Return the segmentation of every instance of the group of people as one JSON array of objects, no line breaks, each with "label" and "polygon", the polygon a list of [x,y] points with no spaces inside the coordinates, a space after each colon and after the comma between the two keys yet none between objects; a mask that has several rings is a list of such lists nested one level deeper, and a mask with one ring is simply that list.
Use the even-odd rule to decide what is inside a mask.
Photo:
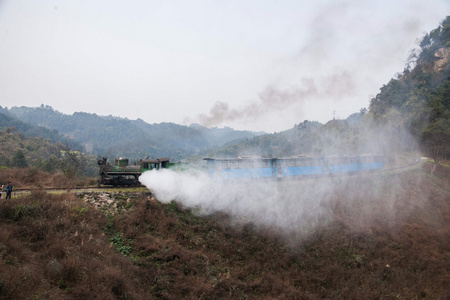
[{"label": "group of people", "polygon": [[1,185],[0,195],[0,199],[1,198],[4,191],[6,191],[6,199],[11,199],[11,195],[12,193],[13,187],[11,182],[8,182],[8,184],[5,188],[4,185]]}]

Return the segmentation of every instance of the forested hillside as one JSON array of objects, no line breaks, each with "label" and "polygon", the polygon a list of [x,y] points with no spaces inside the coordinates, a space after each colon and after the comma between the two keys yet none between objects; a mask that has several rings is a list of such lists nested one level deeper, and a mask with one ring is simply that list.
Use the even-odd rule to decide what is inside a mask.
[{"label": "forested hillside", "polygon": [[26,136],[31,137],[40,137],[44,139],[47,139],[54,143],[58,142],[62,144],[67,146],[76,151],[84,151],[83,145],[77,141],[67,136],[63,136],[55,129],[51,130],[45,127],[34,125],[18,120],[18,119],[3,113],[5,111],[0,105],[0,130],[10,129],[10,131],[13,127],[15,131],[22,133]]},{"label": "forested hillside", "polygon": [[294,126],[292,129],[278,133],[260,136],[230,143],[212,153],[213,156],[261,155],[266,156],[285,157],[297,155],[321,156],[338,155],[356,155],[364,153],[375,153],[386,154],[390,153],[395,149],[400,151],[411,150],[416,150],[416,146],[409,135],[400,128],[394,128],[382,126],[374,126],[373,122],[367,114],[364,108],[359,113],[355,113],[344,120],[331,120],[324,124],[307,120]]},{"label": "forested hillside", "polygon": [[34,169],[52,173],[62,173],[69,179],[74,180],[80,175],[97,176],[96,156],[88,155],[72,150],[66,145],[59,143],[61,142],[53,143],[51,140],[40,137],[28,137],[23,133],[14,128],[8,128],[4,130],[0,130],[0,168],[18,168],[22,169],[30,167]]},{"label": "forested hillside", "polygon": [[370,102],[369,116],[378,124],[389,124],[393,127],[404,126],[417,139],[421,141],[421,147],[423,151],[437,160],[447,157],[450,153],[450,17],[447,17],[440,26],[424,36],[420,44],[420,49],[412,52],[408,65],[400,76],[382,87],[378,95]]},{"label": "forested hillside", "polygon": [[55,130],[82,143],[87,152],[98,155],[114,157],[125,156],[131,159],[138,159],[146,157],[169,157],[173,159],[180,159],[204,153],[210,148],[218,147],[227,142],[241,138],[252,137],[259,133],[244,131],[236,131],[230,128],[219,129],[215,128],[210,129],[199,125],[184,126],[171,123],[149,124],[140,119],[136,120],[130,120],[118,117],[108,116],[99,116],[95,114],[80,112],[68,115],[59,112],[48,106],[42,105],[36,108],[22,107],[3,108],[2,112],[10,117],[9,125],[14,118],[24,122]]},{"label": "forested hillside", "polygon": [[54,153],[58,152],[56,145],[47,140],[46,140],[41,137],[26,138],[24,134],[16,131],[15,129],[0,130],[0,166],[5,167],[26,167],[39,163],[39,160],[43,157],[50,157]]}]

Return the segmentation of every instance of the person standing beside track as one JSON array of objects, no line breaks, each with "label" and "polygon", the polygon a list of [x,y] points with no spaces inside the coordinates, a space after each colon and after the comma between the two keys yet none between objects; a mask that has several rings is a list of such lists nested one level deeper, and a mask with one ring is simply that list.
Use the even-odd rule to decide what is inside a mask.
[{"label": "person standing beside track", "polygon": [[11,182],[8,182],[8,186],[7,184],[6,189],[7,194],[6,195],[6,199],[11,199],[11,195],[12,193],[13,187]]},{"label": "person standing beside track", "polygon": [[1,185],[0,188],[0,199],[1,199],[3,191],[4,191],[4,185]]}]

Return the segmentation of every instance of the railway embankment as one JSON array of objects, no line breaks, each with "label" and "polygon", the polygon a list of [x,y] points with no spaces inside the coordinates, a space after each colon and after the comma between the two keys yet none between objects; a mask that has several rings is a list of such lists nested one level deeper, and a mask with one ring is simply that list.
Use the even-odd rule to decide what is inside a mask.
[{"label": "railway embankment", "polygon": [[114,214],[119,213],[123,210],[126,210],[132,207],[131,199],[135,199],[141,197],[147,197],[147,199],[152,201],[156,201],[151,192],[150,191],[140,192],[125,192],[119,191],[115,192],[107,191],[99,191],[85,190],[75,192],[75,195],[96,209],[97,209],[109,214]]}]

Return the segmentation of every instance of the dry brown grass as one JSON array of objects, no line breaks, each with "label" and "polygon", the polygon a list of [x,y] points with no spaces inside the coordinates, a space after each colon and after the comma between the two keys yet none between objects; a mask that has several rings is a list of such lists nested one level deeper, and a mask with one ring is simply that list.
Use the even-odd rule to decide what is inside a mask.
[{"label": "dry brown grass", "polygon": [[[85,203],[70,193],[57,196],[39,192],[27,197],[0,202],[0,299],[282,299],[395,299],[445,299],[450,296],[450,192],[443,183],[447,177],[434,178],[427,172],[414,172],[379,180],[375,188],[371,178],[355,178],[345,182],[328,203],[332,216],[330,222],[317,227],[306,235],[294,231],[286,233],[276,228],[262,228],[249,223],[234,227],[234,220],[222,213],[202,218],[172,202],[166,205],[144,195],[131,199],[127,208],[116,214],[106,214]],[[362,190],[355,187],[367,186]]]},{"label": "dry brown grass", "polygon": [[94,178],[77,178],[69,180],[62,172],[52,173],[45,172],[35,168],[6,168],[4,169],[0,169],[0,184],[6,185],[8,182],[12,182],[14,187],[17,189],[51,188],[66,188],[89,185],[95,185],[98,181]]}]

